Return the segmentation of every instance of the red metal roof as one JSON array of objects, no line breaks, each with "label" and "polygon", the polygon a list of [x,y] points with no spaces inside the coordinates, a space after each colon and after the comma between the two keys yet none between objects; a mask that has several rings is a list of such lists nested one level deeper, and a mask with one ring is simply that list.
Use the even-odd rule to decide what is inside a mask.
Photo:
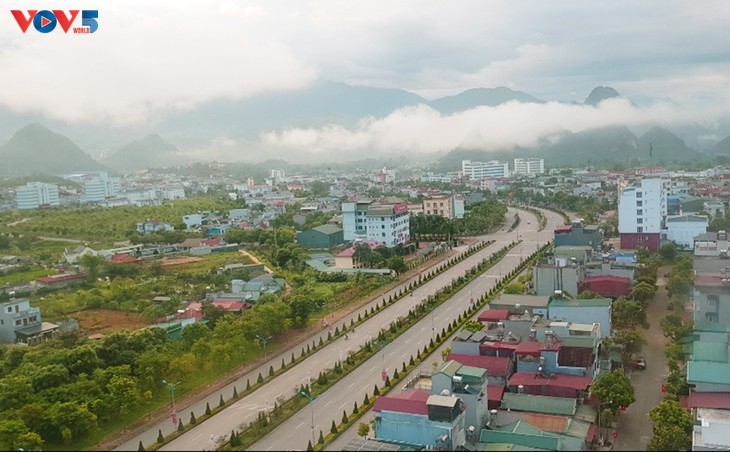
[{"label": "red metal roof", "polygon": [[552,378],[548,378],[536,377],[535,373],[515,373],[509,380],[509,386],[519,386],[520,384],[524,386],[549,386],[574,389],[577,390],[584,390],[593,383],[592,377],[587,377],[561,374],[557,374]]},{"label": "red metal roof", "polygon": [[428,415],[427,400],[431,394],[421,389],[413,389],[408,391],[390,396],[381,396],[377,398],[373,406],[373,410],[377,412],[384,411],[389,411],[422,415]]},{"label": "red metal roof", "polygon": [[538,428],[544,431],[559,433],[563,433],[567,430],[568,422],[567,416],[545,414],[528,412],[523,417],[525,421]]},{"label": "red metal roof", "polygon": [[58,274],[60,275],[55,275],[37,278],[36,281],[42,283],[49,284],[79,280],[86,278],[84,275],[74,274]]},{"label": "red metal roof", "polygon": [[212,300],[211,304],[229,311],[236,311],[253,307],[251,304],[245,302],[226,300]]},{"label": "red metal roof", "polygon": [[483,322],[497,322],[503,320],[509,319],[509,309],[490,309],[481,313],[478,317],[478,321]]},{"label": "red metal roof", "polygon": [[600,275],[596,276],[590,276],[583,279],[584,282],[601,282],[606,281],[626,283],[630,283],[630,279],[626,277],[617,276],[613,275]]},{"label": "red metal roof", "polygon": [[726,409],[730,409],[730,393],[726,392],[690,392],[687,403],[689,408],[705,408]]},{"label": "red metal roof", "polygon": [[572,226],[568,225],[562,225],[564,226],[559,226],[554,229],[554,233],[559,233],[557,234],[564,233],[568,233],[572,231]]},{"label": "red metal roof", "polygon": [[518,354],[524,354],[531,355],[540,356],[540,350],[545,348],[543,343],[535,341],[524,341],[519,343],[519,344],[515,351]]},{"label": "red metal roof", "polygon": [[594,441],[598,428],[596,424],[591,424],[588,431],[586,438],[586,442],[590,444]]},{"label": "red metal roof", "polygon": [[483,351],[494,350],[511,351],[515,351],[519,345],[519,342],[508,342],[494,341],[492,342],[484,342],[479,345],[480,352]]},{"label": "red metal roof", "polygon": [[488,370],[487,375],[492,376],[507,377],[511,369],[512,360],[507,357],[486,356],[478,355],[470,355],[449,353],[447,360],[454,360],[464,365],[475,367]]},{"label": "red metal roof", "polygon": [[112,263],[113,262],[120,263],[126,263],[137,262],[141,261],[141,259],[127,254],[114,254],[111,258]]},{"label": "red metal roof", "polygon": [[492,401],[501,402],[502,400],[505,387],[500,385],[487,385],[487,397],[488,401]]}]

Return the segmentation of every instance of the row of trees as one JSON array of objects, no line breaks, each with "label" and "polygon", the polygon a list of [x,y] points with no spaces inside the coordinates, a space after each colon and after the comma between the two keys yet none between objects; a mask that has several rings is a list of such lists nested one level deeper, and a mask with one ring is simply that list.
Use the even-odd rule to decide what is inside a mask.
[{"label": "row of trees", "polygon": [[438,215],[411,215],[409,227],[411,237],[415,240],[437,240],[449,241],[458,236],[483,234],[488,232],[494,227],[502,223],[507,210],[505,204],[494,199],[470,205],[465,212],[464,218],[460,219],[457,218],[450,220]]}]

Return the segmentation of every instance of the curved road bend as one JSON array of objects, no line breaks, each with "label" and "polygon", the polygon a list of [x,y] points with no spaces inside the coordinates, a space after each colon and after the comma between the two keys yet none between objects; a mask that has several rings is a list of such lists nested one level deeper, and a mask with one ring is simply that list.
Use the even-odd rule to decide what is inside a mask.
[{"label": "curved road bend", "polygon": [[[524,241],[494,266],[433,311],[432,316],[427,316],[392,342],[385,346],[382,352],[377,354],[320,396],[308,407],[291,417],[271,433],[252,446],[250,450],[305,450],[313,432],[316,440],[320,430],[325,434],[329,431],[332,421],[340,424],[343,411],[351,414],[355,401],[361,406],[365,393],[372,395],[375,383],[382,388],[381,372],[384,368],[389,376],[398,369],[429,342],[432,337],[432,323],[438,333],[468,308],[471,296],[478,297],[495,285],[497,279],[513,269],[527,256],[552,238],[552,232],[556,219],[543,231],[537,232],[537,222],[532,214],[525,213],[519,228],[494,244],[500,247],[515,238],[518,233]],[[377,335],[379,328],[387,325],[394,316],[396,310],[383,321],[357,329],[357,335]],[[422,295],[404,303],[404,313],[423,298]],[[464,272],[460,271],[448,272],[446,282]],[[430,370],[429,362],[423,364],[424,370]],[[332,365],[337,358],[336,354],[330,357]],[[345,342],[333,344],[343,349]],[[314,416],[314,433],[310,427]],[[440,362],[440,357],[428,360]]]},{"label": "curved road bend", "polygon": [[[210,436],[230,435],[231,430],[256,418],[259,411],[272,408],[277,397],[287,398],[293,394],[296,387],[306,382],[308,378],[316,378],[322,368],[332,367],[342,351],[344,355],[350,350],[356,350],[368,339],[367,334],[377,334],[382,325],[388,325],[395,317],[406,314],[413,304],[409,301],[396,303],[379,312],[357,328],[347,341],[342,338],[327,345],[282,375],[275,378],[258,390],[243,398],[205,422],[200,424],[161,448],[161,450],[211,450]],[[514,208],[506,213],[504,229],[489,236],[495,243],[476,253],[413,291],[413,301],[420,300],[432,294],[484,258],[489,256],[516,238],[526,223],[522,222],[517,231],[506,232],[513,220]],[[247,380],[254,382],[260,373],[265,376],[270,366],[279,369],[282,358],[289,362],[292,353],[299,357],[303,344],[306,348],[307,340],[273,356],[265,363],[223,388],[178,411],[184,422],[188,420],[190,411],[194,411],[197,418],[205,412],[206,402],[212,407],[218,406],[221,393],[226,401],[232,397],[234,386],[243,391]],[[140,440],[145,445],[154,444],[160,429],[166,436],[177,429],[168,418],[143,433],[125,442],[114,450],[136,451]],[[349,326],[351,319],[357,319],[358,314],[370,309],[384,297],[392,296],[417,279],[415,275],[334,324],[331,328]],[[318,344],[320,337],[326,341],[328,331],[324,330],[310,340]],[[533,218],[531,214],[521,210],[523,218]],[[467,251],[465,246],[456,249],[460,252]],[[536,221],[531,221],[534,232]]]}]

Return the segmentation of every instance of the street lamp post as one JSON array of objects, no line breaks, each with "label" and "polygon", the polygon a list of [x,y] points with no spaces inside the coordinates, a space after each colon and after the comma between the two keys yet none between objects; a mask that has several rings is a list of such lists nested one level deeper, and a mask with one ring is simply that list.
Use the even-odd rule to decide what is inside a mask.
[{"label": "street lamp post", "polygon": [[604,437],[603,432],[601,429],[601,417],[602,419],[601,405],[608,404],[612,404],[612,400],[608,400],[606,401],[600,402],[598,405],[598,419],[599,439],[599,443],[602,447],[604,443]]},{"label": "street lamp post", "polygon": [[273,336],[269,336],[265,338],[264,338],[257,334],[256,337],[263,345],[265,356],[265,363],[267,360],[267,355],[266,346],[268,342],[272,337]]},{"label": "street lamp post", "polygon": [[168,381],[163,379],[162,382],[164,384],[170,389],[171,393],[171,417],[173,424],[176,424],[175,395],[174,397],[176,387],[181,384],[181,381],[173,382],[172,381],[168,382]]},{"label": "street lamp post", "polygon": [[316,397],[312,398],[310,395],[303,391],[301,391],[300,394],[301,395],[309,400],[311,408],[311,422],[312,442],[312,446],[313,448],[316,443],[315,444],[314,422],[314,410],[313,403],[316,398]]},{"label": "street lamp post", "polygon": [[382,361],[382,371],[381,375],[384,382],[386,378],[384,359],[385,355],[384,354],[384,349],[386,344],[382,344],[382,346],[379,342],[375,341],[374,344],[379,347],[380,351],[381,351]]}]

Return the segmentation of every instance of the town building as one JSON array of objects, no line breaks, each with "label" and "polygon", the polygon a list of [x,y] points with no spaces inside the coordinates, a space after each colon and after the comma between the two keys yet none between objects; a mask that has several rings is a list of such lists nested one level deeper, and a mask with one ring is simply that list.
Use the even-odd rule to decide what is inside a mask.
[{"label": "town building", "polygon": [[138,233],[145,234],[149,234],[167,231],[174,231],[174,227],[168,223],[162,222],[155,220],[148,220],[141,223],[136,223],[136,229]]},{"label": "town building", "polygon": [[504,178],[509,177],[509,170],[507,162],[497,161],[495,160],[487,162],[474,162],[470,160],[462,160],[462,174],[472,180],[480,180],[492,178]]},{"label": "town building", "polygon": [[456,218],[464,218],[464,200],[462,196],[454,194],[449,195],[433,196],[423,199],[423,213],[426,215],[437,215],[445,218],[449,220]]},{"label": "town building", "polygon": [[521,175],[536,175],[545,173],[544,164],[544,159],[540,158],[514,158],[514,173]]},{"label": "town building", "polygon": [[603,235],[597,225],[589,225],[583,226],[582,222],[578,220],[574,220],[571,225],[560,226],[554,229],[554,244],[556,247],[563,246],[590,246],[594,252],[600,250],[603,239]]},{"label": "town building", "polygon": [[466,413],[465,422],[467,426],[473,426],[477,428],[486,423],[489,411],[487,392],[487,373],[485,369],[464,365],[457,361],[446,361],[439,366],[431,376],[431,393],[446,396],[453,396],[462,399],[466,407]]},{"label": "town building", "polygon": [[679,215],[677,216],[667,216],[666,221],[666,239],[672,241],[681,249],[694,249],[694,238],[707,232],[707,228],[709,224],[708,217],[697,215]]},{"label": "town building", "polygon": [[119,179],[109,177],[107,173],[103,172],[93,179],[85,181],[84,186],[85,185],[83,201],[88,203],[95,202],[101,202],[108,198],[117,196],[121,190],[121,183]]},{"label": "town building", "polygon": [[374,403],[376,439],[416,445],[430,449],[445,450],[455,450],[466,442],[465,413],[465,408],[460,398],[440,395],[432,395],[422,389],[411,389],[397,394],[378,397]]},{"label": "town building", "polygon": [[24,186],[17,187],[15,191],[16,206],[20,210],[36,209],[42,207],[54,207],[60,205],[58,186],[54,184],[50,184],[39,182],[29,182]]},{"label": "town building", "polygon": [[0,303],[0,342],[8,344],[18,343],[22,343],[30,345],[44,341],[55,337],[58,333],[58,325],[47,322],[42,322],[41,317],[40,309],[36,307],[31,307],[28,299],[16,299],[12,298],[8,301]]},{"label": "town building", "polygon": [[405,244],[410,240],[409,227],[409,213],[407,203],[397,200],[384,200],[376,201],[365,200],[361,201],[342,203],[343,231],[344,241],[377,241],[390,248],[400,244]]},{"label": "town building", "polygon": [[646,248],[652,251],[657,251],[660,245],[660,241],[663,224],[667,211],[666,197],[661,179],[643,179],[636,185],[624,188],[619,194],[618,205],[618,214],[619,218],[618,227],[622,249]]},{"label": "town building", "polygon": [[335,225],[326,224],[304,231],[298,231],[296,234],[296,239],[298,244],[305,248],[322,249],[329,249],[344,243],[344,237],[343,230]]},{"label": "town building", "polygon": [[693,240],[694,243],[693,248],[695,257],[712,257],[727,258],[730,245],[728,238],[727,230],[720,230],[716,232],[708,232],[695,236]]}]

